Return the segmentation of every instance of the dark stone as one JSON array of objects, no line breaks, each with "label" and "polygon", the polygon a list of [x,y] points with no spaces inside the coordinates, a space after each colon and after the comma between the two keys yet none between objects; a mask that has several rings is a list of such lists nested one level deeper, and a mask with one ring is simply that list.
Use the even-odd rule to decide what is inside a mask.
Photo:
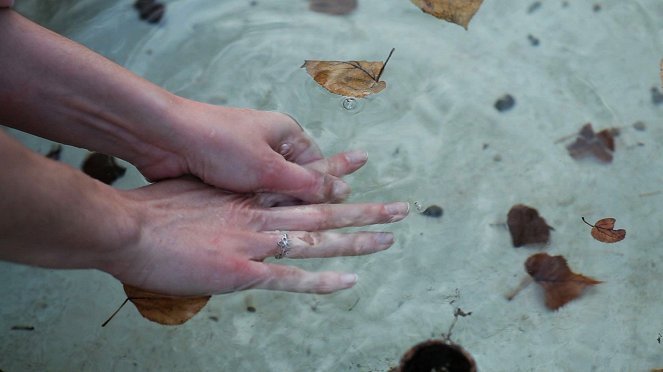
[{"label": "dark stone", "polygon": [[540,1],[534,1],[528,8],[527,13],[530,14],[540,9],[541,5],[542,5]]},{"label": "dark stone", "polygon": [[85,160],[82,166],[82,171],[86,174],[106,184],[110,185],[125,174],[126,168],[123,167],[116,163],[115,157],[99,153],[91,153]]},{"label": "dark stone", "polygon": [[256,312],[256,308],[253,306],[247,306],[246,310],[249,312],[253,313]]},{"label": "dark stone", "polygon": [[54,144],[46,155],[46,157],[55,160],[60,160],[60,156],[62,151],[62,145],[58,144]]},{"label": "dark stone", "polygon": [[505,95],[501,97],[495,102],[494,106],[499,112],[503,112],[509,110],[513,108],[515,104],[515,100],[514,97],[509,94],[505,94]]},{"label": "dark stone", "polygon": [[532,46],[538,46],[540,43],[539,39],[530,34],[528,34],[527,38]]},{"label": "dark stone", "polygon": [[443,209],[440,207],[436,205],[432,205],[428,207],[421,213],[424,215],[430,217],[438,218],[442,216],[443,214]]}]

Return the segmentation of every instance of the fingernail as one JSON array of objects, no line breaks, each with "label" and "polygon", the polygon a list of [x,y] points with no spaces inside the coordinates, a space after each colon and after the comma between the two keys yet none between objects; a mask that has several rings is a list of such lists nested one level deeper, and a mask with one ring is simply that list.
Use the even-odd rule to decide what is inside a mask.
[{"label": "fingernail", "polygon": [[409,203],[403,202],[394,202],[396,203],[391,203],[386,205],[385,208],[388,213],[394,216],[404,216],[408,214],[409,212]]},{"label": "fingernail", "polygon": [[376,234],[375,239],[379,245],[386,245],[388,246],[394,243],[394,237],[392,233],[384,232],[380,232]]},{"label": "fingernail", "polygon": [[352,151],[347,153],[346,156],[348,161],[353,164],[361,164],[367,161],[368,157],[368,155],[365,151],[361,151],[357,150],[356,151]]},{"label": "fingernail", "polygon": [[340,278],[341,282],[345,285],[350,286],[354,285],[358,281],[358,277],[356,274],[352,273],[343,273]]},{"label": "fingernail", "polygon": [[342,200],[348,197],[351,191],[349,186],[344,182],[340,180],[336,180],[332,185],[332,193],[334,198],[340,200]]}]

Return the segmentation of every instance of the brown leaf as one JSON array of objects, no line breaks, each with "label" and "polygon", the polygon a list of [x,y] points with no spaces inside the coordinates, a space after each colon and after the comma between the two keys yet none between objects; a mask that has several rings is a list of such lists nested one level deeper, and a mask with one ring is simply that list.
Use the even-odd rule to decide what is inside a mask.
[{"label": "brown leaf", "polygon": [[509,211],[507,217],[507,223],[512,239],[513,247],[519,247],[528,244],[544,244],[549,241],[550,231],[552,228],[548,226],[545,220],[539,214],[537,210],[525,205],[519,204],[513,206]]},{"label": "brown leaf", "polygon": [[178,325],[184,323],[200,311],[206,304],[211,296],[183,297],[164,295],[146,291],[123,283],[125,294],[126,292],[128,298],[136,307],[142,316],[154,322],[165,325]]},{"label": "brown leaf", "polygon": [[412,2],[426,13],[430,14],[438,18],[460,25],[466,29],[470,21],[481,5],[484,0],[411,0]]},{"label": "brown leaf", "polygon": [[596,240],[606,243],[613,243],[618,242],[624,239],[627,232],[623,229],[613,230],[616,219],[612,218],[604,218],[599,220],[593,225],[590,224],[582,217],[583,222],[592,227],[591,234]]},{"label": "brown leaf", "polygon": [[364,97],[382,91],[386,86],[385,82],[379,80],[389,59],[394,51],[393,48],[384,62],[352,61],[332,61],[306,60],[301,67],[305,68],[309,75],[313,77],[316,82],[332,93],[350,97]]},{"label": "brown leaf", "polygon": [[350,13],[357,8],[358,2],[357,0],[309,0],[309,9],[316,12],[324,13],[334,15],[344,15]]},{"label": "brown leaf", "polygon": [[575,159],[579,159],[591,154],[603,162],[609,163],[612,161],[615,148],[614,139],[615,129],[605,129],[597,133],[595,133],[590,123],[586,123],[581,129],[575,141],[566,147],[570,155]]},{"label": "brown leaf", "polygon": [[526,272],[540,285],[542,286],[545,292],[545,303],[548,308],[554,310],[577,298],[585,287],[598,284],[602,282],[580,274],[573,273],[568,266],[566,260],[563,256],[551,256],[546,253],[538,253],[531,256],[526,260],[525,265]]}]

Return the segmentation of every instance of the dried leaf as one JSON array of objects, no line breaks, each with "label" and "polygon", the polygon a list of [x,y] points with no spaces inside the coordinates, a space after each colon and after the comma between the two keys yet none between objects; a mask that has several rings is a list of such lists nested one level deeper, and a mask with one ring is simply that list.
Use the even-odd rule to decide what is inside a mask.
[{"label": "dried leaf", "polygon": [[581,129],[575,141],[566,147],[570,155],[575,159],[579,159],[591,154],[603,162],[610,163],[613,158],[612,154],[615,149],[614,139],[615,129],[605,129],[597,133],[595,133],[590,123],[586,123]]},{"label": "dried leaf", "polygon": [[211,296],[185,297],[172,296],[159,294],[147,291],[125,284],[123,284],[125,292],[128,298],[136,307],[142,316],[154,322],[165,325],[178,325],[184,323],[200,311],[207,303]]},{"label": "dried leaf", "polygon": [[585,287],[595,285],[602,282],[580,274],[573,273],[568,266],[566,260],[563,256],[551,256],[546,253],[538,253],[531,256],[526,260],[525,265],[526,272],[540,285],[542,286],[545,292],[545,303],[548,308],[554,310],[564,305],[579,296]]},{"label": "dried leaf", "polygon": [[350,13],[357,8],[358,2],[357,0],[309,0],[309,9],[316,12],[324,13],[334,15],[344,15]]},{"label": "dried leaf", "polygon": [[483,0],[411,0],[413,4],[419,7],[423,11],[436,17],[459,25],[467,29],[469,22],[482,4]]},{"label": "dried leaf", "polygon": [[88,175],[104,183],[109,185],[125,174],[126,169],[118,164],[117,163],[114,157],[99,153],[90,153],[84,161],[82,167],[82,171]]},{"label": "dried leaf", "polygon": [[364,97],[381,91],[386,87],[386,83],[380,79],[386,65],[394,50],[393,48],[384,62],[352,61],[332,61],[306,60],[301,67],[305,68],[309,75],[313,77],[316,82],[332,93],[350,97]]},{"label": "dried leaf", "polygon": [[529,244],[546,244],[549,240],[551,227],[547,225],[546,221],[539,214],[537,210],[525,205],[519,204],[513,206],[509,211],[507,217],[507,223],[512,239],[513,246],[518,247]]},{"label": "dried leaf", "polygon": [[591,233],[592,237],[597,240],[606,243],[613,243],[618,242],[624,239],[627,232],[623,229],[613,230],[616,219],[612,218],[604,218],[599,220],[593,225],[590,224],[582,217],[583,222],[592,227]]}]

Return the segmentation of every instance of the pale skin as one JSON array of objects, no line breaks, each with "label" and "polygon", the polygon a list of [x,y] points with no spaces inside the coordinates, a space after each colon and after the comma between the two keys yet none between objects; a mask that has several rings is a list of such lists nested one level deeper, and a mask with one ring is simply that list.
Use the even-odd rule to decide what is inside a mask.
[{"label": "pale skin", "polygon": [[[394,244],[393,234],[386,232],[337,233],[329,230],[349,226],[361,226],[399,221],[408,214],[408,203],[326,204],[344,200],[351,190],[341,178],[359,169],[368,159],[363,151],[351,151],[326,158],[295,121],[285,114],[207,105],[176,96],[83,47],[30,22],[12,10],[0,8],[0,123],[43,137],[117,156],[135,165],[147,177],[158,182],[135,190],[121,191],[101,183],[68,166],[34,153],[0,131],[0,259],[51,268],[90,268],[105,271],[125,283],[151,291],[182,296],[222,293],[253,288],[305,292],[328,293],[354,286],[358,277],[354,273],[330,272],[307,272],[288,264],[290,259],[367,254],[383,250]],[[284,260],[273,260],[282,231],[287,231],[291,248]],[[0,0],[0,7],[11,2]]]}]

